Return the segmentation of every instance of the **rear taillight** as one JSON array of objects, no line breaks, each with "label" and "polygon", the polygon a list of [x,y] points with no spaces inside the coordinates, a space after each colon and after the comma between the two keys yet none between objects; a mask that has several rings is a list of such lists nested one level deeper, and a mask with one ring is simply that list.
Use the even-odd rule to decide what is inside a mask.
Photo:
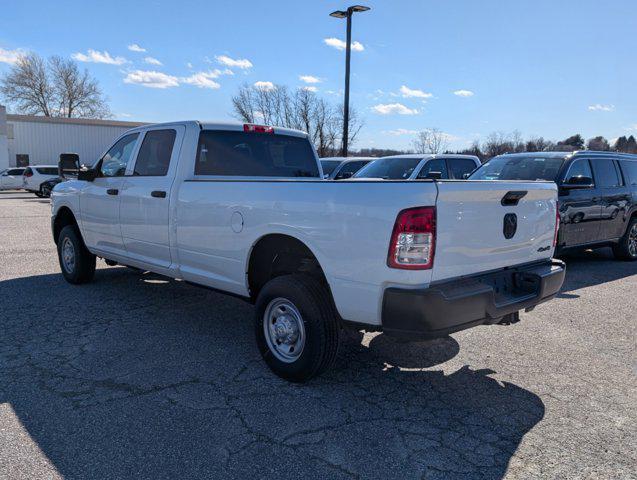
[{"label": "rear taillight", "polygon": [[418,207],[404,210],[398,214],[393,230],[389,248],[387,264],[392,268],[422,270],[432,268],[435,248],[436,228],[436,207]]},{"label": "rear taillight", "polygon": [[270,126],[251,124],[244,124],[244,132],[253,133],[270,133],[270,134],[274,133],[274,127]]},{"label": "rear taillight", "polygon": [[33,176],[33,172],[27,171],[26,170],[23,174],[24,177],[29,178]]},{"label": "rear taillight", "polygon": [[560,221],[559,202],[556,201],[556,214],[555,229],[554,234],[553,247],[557,247],[558,241],[558,235],[560,223]]}]

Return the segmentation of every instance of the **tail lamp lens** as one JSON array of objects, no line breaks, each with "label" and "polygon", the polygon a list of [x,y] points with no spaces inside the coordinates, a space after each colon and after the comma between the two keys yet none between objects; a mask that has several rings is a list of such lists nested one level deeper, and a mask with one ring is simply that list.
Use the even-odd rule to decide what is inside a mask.
[{"label": "tail lamp lens", "polygon": [[252,124],[244,124],[244,132],[251,133],[266,133],[273,134],[275,129],[271,126],[260,125]]},{"label": "tail lamp lens", "polygon": [[401,211],[396,220],[393,230],[389,248],[387,265],[392,268],[419,270],[429,269],[433,267],[436,233],[436,212],[435,207],[418,207]]}]

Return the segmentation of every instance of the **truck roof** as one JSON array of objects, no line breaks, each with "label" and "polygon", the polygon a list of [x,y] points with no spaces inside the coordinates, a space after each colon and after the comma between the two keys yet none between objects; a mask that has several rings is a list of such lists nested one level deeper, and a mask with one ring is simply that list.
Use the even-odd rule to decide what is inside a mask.
[{"label": "truck roof", "polygon": [[[246,123],[222,121],[182,120],[184,121],[165,122],[161,123],[147,124],[130,130],[133,131],[142,131],[149,128],[154,128],[163,126],[186,125],[192,125],[204,130],[215,130],[238,131],[243,131],[245,125],[251,125],[253,124]],[[306,138],[308,137],[307,133],[302,131],[298,130],[275,126],[272,126],[275,134],[284,135],[288,135]]]}]

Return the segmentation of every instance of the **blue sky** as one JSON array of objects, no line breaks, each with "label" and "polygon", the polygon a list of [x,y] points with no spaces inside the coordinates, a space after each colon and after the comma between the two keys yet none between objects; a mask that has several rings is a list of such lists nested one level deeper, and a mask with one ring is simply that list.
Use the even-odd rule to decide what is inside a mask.
[{"label": "blue sky", "polygon": [[[415,131],[435,126],[448,134],[453,147],[462,147],[493,132],[518,130],[525,136],[540,135],[557,140],[578,132],[588,138],[598,134],[611,138],[637,132],[637,7],[634,0],[445,0],[379,0],[362,2],[373,10],[355,16],[353,38],[362,47],[352,55],[351,101],[365,124],[354,147],[409,148]],[[161,122],[179,119],[231,119],[231,97],[242,83],[271,82],[297,87],[316,87],[317,93],[338,102],[343,88],[344,52],[336,47],[345,36],[345,21],[328,17],[329,12],[346,7],[349,3],[329,0],[211,1],[126,1],[90,2],[29,0],[5,7],[0,21],[0,74],[7,71],[16,52],[33,51],[44,56],[55,54],[75,58],[99,80],[117,119]]]}]

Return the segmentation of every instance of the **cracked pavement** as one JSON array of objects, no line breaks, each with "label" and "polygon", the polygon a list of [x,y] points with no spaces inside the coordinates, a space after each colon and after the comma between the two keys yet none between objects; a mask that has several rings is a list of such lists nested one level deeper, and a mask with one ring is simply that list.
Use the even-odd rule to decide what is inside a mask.
[{"label": "cracked pavement", "polygon": [[271,374],[260,360],[253,338],[252,307],[241,300],[157,276],[99,263],[94,283],[71,287],[61,276],[50,231],[48,201],[23,193],[0,193],[0,479],[197,478],[321,478],[526,479],[637,478],[637,380],[635,375],[637,306],[637,265],[613,260],[608,251],[588,252],[568,258],[567,280],[560,298],[525,314],[517,325],[479,327],[436,341],[408,344],[394,342],[379,334],[346,333],[335,369],[304,385],[289,384]]}]

